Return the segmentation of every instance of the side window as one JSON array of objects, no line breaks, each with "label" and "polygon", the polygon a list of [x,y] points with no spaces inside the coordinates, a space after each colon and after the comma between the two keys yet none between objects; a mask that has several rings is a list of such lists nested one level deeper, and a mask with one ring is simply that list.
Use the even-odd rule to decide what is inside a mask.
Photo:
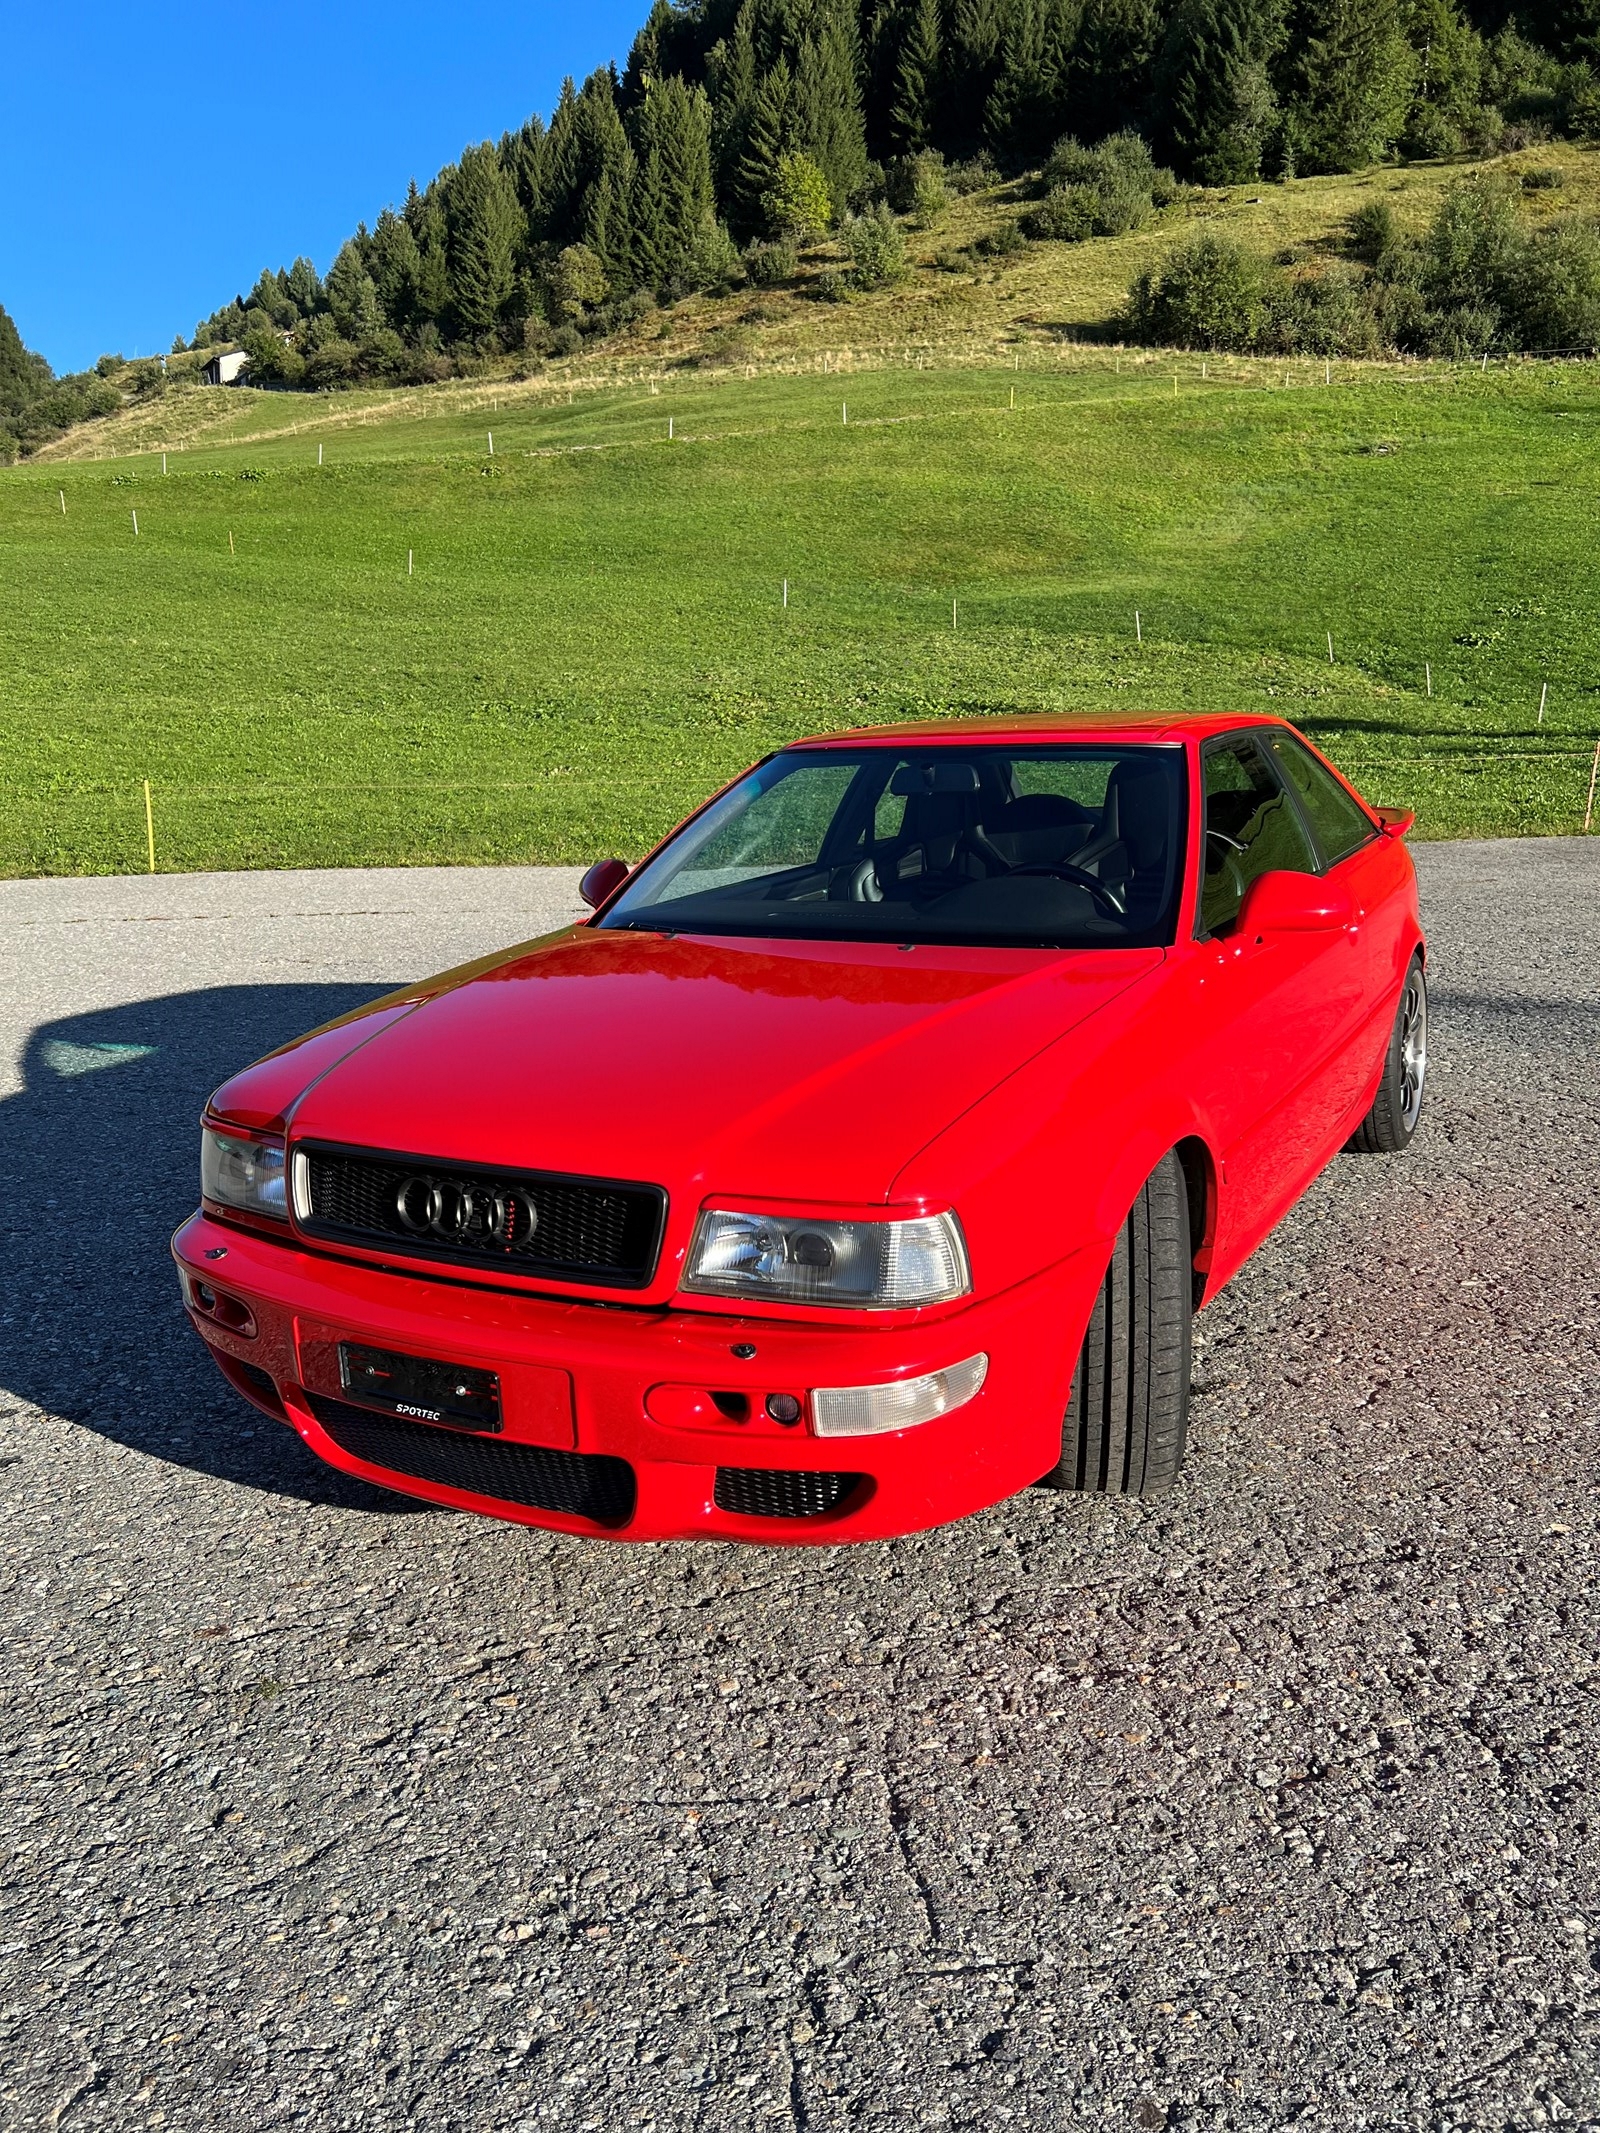
[{"label": "side window", "polygon": [[890,793],[886,788],[875,804],[871,828],[872,841],[877,844],[886,844],[900,837],[903,831],[906,806],[906,798]]},{"label": "side window", "polygon": [[1374,823],[1336,780],[1294,736],[1279,732],[1269,736],[1268,746],[1298,798],[1327,865],[1343,859],[1376,834]]},{"label": "side window", "polygon": [[1250,736],[1237,735],[1207,748],[1202,758],[1205,814],[1200,903],[1200,930],[1206,934],[1224,931],[1235,922],[1248,885],[1261,875],[1274,870],[1317,872],[1317,863],[1304,827],[1282,784]]}]

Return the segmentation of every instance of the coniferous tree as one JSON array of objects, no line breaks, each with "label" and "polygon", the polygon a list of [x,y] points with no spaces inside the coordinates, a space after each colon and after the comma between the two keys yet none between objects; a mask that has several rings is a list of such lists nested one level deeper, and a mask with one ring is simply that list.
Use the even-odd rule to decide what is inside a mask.
[{"label": "coniferous tree", "polygon": [[581,221],[579,206],[583,183],[582,125],[578,107],[578,93],[573,79],[565,78],[552,116],[545,146],[545,221],[540,236],[558,246],[573,240]]},{"label": "coniferous tree", "polygon": [[932,146],[935,138],[942,52],[939,0],[912,0],[898,48],[889,115],[889,137],[897,153],[912,154]]},{"label": "coniferous tree", "polygon": [[1038,164],[1066,127],[1069,68],[1078,25],[1077,0],[1013,0],[1016,10],[1005,42],[1002,68],[985,112],[985,132],[990,145],[1013,166]]},{"label": "coniferous tree", "polygon": [[1177,169],[1209,186],[1246,182],[1260,175],[1263,157],[1280,119],[1269,71],[1282,28],[1275,9],[1261,0],[1180,0],[1166,32],[1156,71],[1158,97],[1167,144]]},{"label": "coniferous tree", "polygon": [[641,106],[651,86],[665,78],[664,50],[670,38],[673,13],[669,0],[655,0],[646,20],[635,37],[624,72],[618,101],[626,112]]},{"label": "coniferous tree", "polygon": [[1306,172],[1336,172],[1362,168],[1387,154],[1403,130],[1418,64],[1401,28],[1398,0],[1311,0],[1307,18],[1308,33],[1301,47],[1285,134],[1297,168]]},{"label": "coniferous tree", "polygon": [[837,207],[842,208],[862,182],[868,161],[860,95],[861,54],[855,17],[835,0],[812,30],[802,39],[794,71],[794,117],[796,141],[801,151],[811,157],[827,177]]},{"label": "coniferous tree", "polygon": [[793,77],[786,61],[780,57],[764,76],[755,97],[735,178],[735,205],[741,221],[748,228],[761,227],[765,218],[764,204],[774,184],[779,164],[784,155],[798,151]]},{"label": "coniferous tree", "polygon": [[500,161],[514,188],[529,240],[536,243],[542,239],[548,215],[550,180],[550,143],[548,133],[535,113],[519,129],[505,137],[500,146]]},{"label": "coniferous tree", "polygon": [[402,215],[418,248],[418,266],[414,300],[419,321],[436,326],[448,317],[451,295],[448,256],[448,226],[444,206],[443,190],[452,171],[442,172],[423,194],[412,182]]},{"label": "coniferous tree", "polygon": [[417,294],[420,277],[421,260],[415,237],[407,221],[387,207],[378,218],[368,255],[368,267],[385,318],[396,328],[408,329],[418,322]]},{"label": "coniferous tree", "polygon": [[513,290],[516,260],[523,225],[515,194],[493,147],[486,143],[465,151],[448,188],[446,202],[450,288],[454,312],[469,335],[488,335],[500,319]]},{"label": "coniferous tree", "polygon": [[635,180],[630,216],[635,269],[640,278],[659,288],[682,273],[715,209],[711,167],[711,113],[703,90],[690,90],[679,77],[650,81],[634,119]]},{"label": "coniferous tree", "polygon": [[1415,86],[1402,144],[1407,153],[1425,158],[1458,154],[1482,125],[1483,39],[1461,16],[1451,0],[1404,0],[1401,25],[1417,59]]},{"label": "coniferous tree", "polygon": [[[384,322],[376,286],[367,268],[361,244],[353,237],[342,248],[327,276],[326,291],[329,307],[339,333],[349,340],[358,341],[376,332]],[[242,320],[239,331],[246,330]]]},{"label": "coniferous tree", "polygon": [[1154,0],[1086,0],[1069,67],[1065,100],[1068,129],[1091,141],[1136,125],[1145,114],[1151,70],[1161,28]]},{"label": "coniferous tree", "polygon": [[633,277],[627,209],[634,182],[634,156],[616,103],[616,80],[610,68],[599,70],[586,81],[576,107],[579,191],[573,205],[579,238],[598,258],[615,295],[632,286]]},{"label": "coniferous tree", "polygon": [[322,283],[311,260],[303,255],[296,258],[283,278],[286,292],[302,314],[309,316],[321,310],[325,303],[325,294]]},{"label": "coniferous tree", "polygon": [[961,152],[972,152],[984,145],[984,125],[989,103],[1004,68],[1009,11],[1008,0],[951,0],[944,43],[940,106],[940,127],[953,147]]}]

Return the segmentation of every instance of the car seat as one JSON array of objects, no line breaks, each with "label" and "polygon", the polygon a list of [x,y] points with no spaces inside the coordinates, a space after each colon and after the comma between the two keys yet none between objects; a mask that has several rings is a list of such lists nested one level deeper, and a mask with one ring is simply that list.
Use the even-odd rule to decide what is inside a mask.
[{"label": "car seat", "polygon": [[1109,775],[1099,830],[1075,855],[1074,863],[1092,872],[1121,896],[1133,923],[1152,918],[1167,883],[1172,822],[1172,778],[1168,763],[1131,754],[1119,760]]},{"label": "car seat", "polygon": [[1093,812],[1061,794],[1035,793],[1012,798],[986,824],[988,843],[1009,866],[1035,866],[1077,861],[1078,849],[1094,830],[1096,818]]}]

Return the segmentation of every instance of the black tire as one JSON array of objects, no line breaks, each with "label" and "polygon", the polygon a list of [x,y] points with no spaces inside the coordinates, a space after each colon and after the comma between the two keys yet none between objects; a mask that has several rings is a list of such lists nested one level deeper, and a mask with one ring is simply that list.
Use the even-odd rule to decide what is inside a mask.
[{"label": "black tire", "polygon": [[1184,1457],[1190,1392],[1193,1273],[1187,1188],[1177,1154],[1169,1152],[1146,1183],[1120,1231],[1075,1370],[1063,1427],[1062,1458],[1041,1485],[1111,1495],[1152,1496],[1172,1487]]},{"label": "black tire", "polygon": [[1372,1107],[1345,1147],[1353,1153],[1399,1153],[1409,1147],[1420,1117],[1427,1071],[1427,991],[1422,958],[1418,953],[1411,962],[1396,1015],[1380,1084]]}]

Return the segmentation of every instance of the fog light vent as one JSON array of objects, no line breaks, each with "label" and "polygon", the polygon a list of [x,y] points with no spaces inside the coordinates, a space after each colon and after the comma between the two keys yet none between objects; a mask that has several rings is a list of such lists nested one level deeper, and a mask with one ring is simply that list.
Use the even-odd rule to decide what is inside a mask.
[{"label": "fog light vent", "polygon": [[858,1474],[823,1471],[754,1469],[718,1467],[713,1498],[720,1509],[737,1515],[784,1519],[820,1518],[838,1510],[864,1477]]}]

